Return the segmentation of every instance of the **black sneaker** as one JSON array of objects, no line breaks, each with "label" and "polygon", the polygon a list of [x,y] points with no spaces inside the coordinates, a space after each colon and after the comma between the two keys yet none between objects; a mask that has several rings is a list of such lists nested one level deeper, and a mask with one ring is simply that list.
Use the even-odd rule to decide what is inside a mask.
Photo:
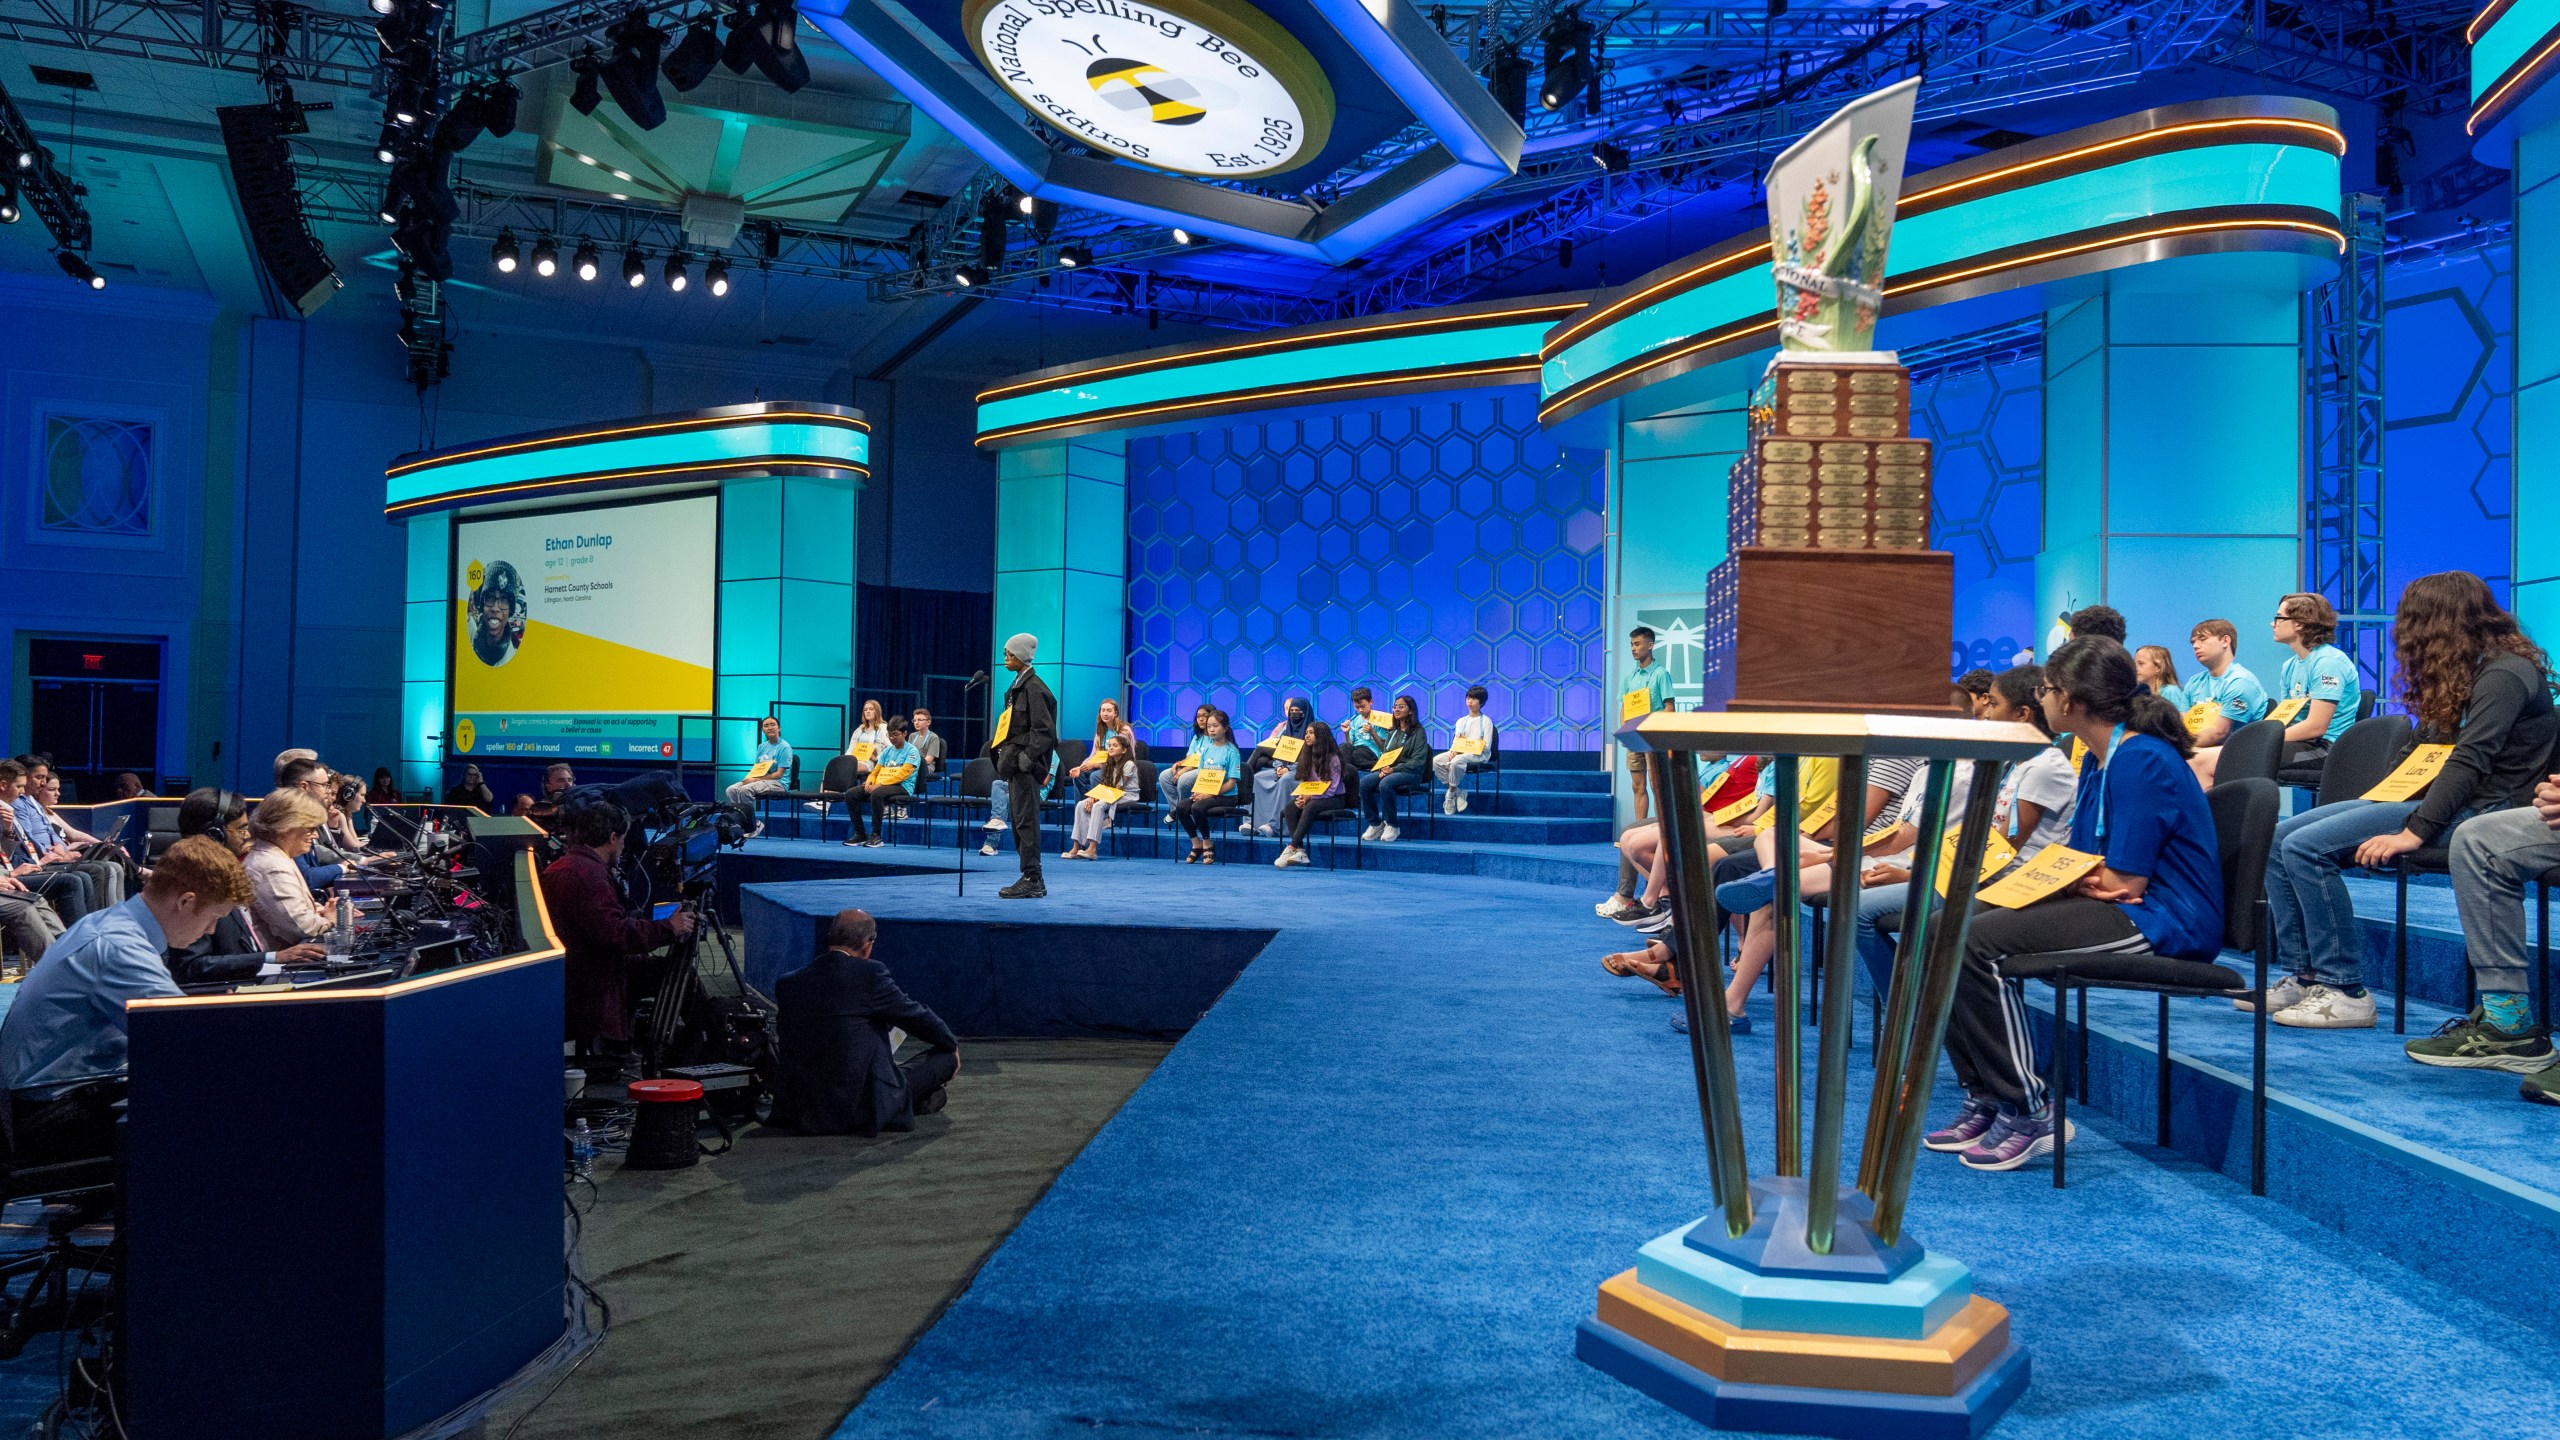
[{"label": "black sneaker", "polygon": [[946,1106],[948,1097],[948,1086],[941,1086],[914,1098],[911,1108],[914,1115],[923,1116],[940,1113]]},{"label": "black sneaker", "polygon": [[1015,899],[1032,898],[1046,898],[1045,884],[1038,877],[1025,877],[1003,888],[998,892],[1001,898]]},{"label": "black sneaker", "polygon": [[1646,929],[1651,921],[1656,927],[1670,912],[1670,903],[1667,896],[1648,907],[1635,903],[1625,912],[1613,914],[1608,917],[1617,923],[1631,928]]}]

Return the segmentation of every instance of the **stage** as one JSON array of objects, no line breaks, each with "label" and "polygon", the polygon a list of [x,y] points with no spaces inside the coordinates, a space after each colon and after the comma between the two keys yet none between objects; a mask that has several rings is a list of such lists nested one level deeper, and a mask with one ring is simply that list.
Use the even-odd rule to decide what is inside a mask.
[{"label": "stage", "polygon": [[[1605,884],[1547,885],[1456,876],[1050,860],[1046,902],[996,899],[1012,865],[972,855],[968,898],[954,897],[949,852],[833,847],[835,879],[748,884],[750,943],[766,906],[812,915],[857,903],[883,917],[885,939],[976,921],[1015,926],[1031,954],[1101,923],[1171,931],[1149,953],[1181,950],[1180,931],[1269,932],[1267,942],[839,1435],[1018,1437],[1108,1430],[1399,1436],[1691,1435],[1697,1426],[1573,1359],[1574,1327],[1641,1243],[1703,1213],[1709,1203],[1686,1041],[1668,1028],[1673,1003],[1596,965],[1631,934],[1589,913]],[[2469,1429],[2539,1435],[2560,1405],[2547,1306],[2560,1213],[2542,1113],[2513,1100],[2513,1076],[2427,1071],[2400,1059],[2390,1034],[2276,1034],[2273,1197],[2150,1140],[2147,1019],[2094,1010],[2098,1102],[2120,1093],[2131,1122],[2078,1106],[2071,1190],[2054,1192],[2046,1169],[1982,1175],[1924,1153],[1911,1207],[1917,1236],[1974,1268],[1976,1290],[2010,1307],[2035,1380],[1998,1435],[2408,1434],[2407,1417],[2457,1407]],[[2184,1148],[2228,1140],[2210,1075],[2191,1064],[2248,1033],[2228,1004],[2178,1001],[2176,1047]],[[1754,997],[1760,1033],[1738,1041],[1754,1154],[1767,1156],[1768,995]],[[741,859],[804,849],[760,840]]]}]

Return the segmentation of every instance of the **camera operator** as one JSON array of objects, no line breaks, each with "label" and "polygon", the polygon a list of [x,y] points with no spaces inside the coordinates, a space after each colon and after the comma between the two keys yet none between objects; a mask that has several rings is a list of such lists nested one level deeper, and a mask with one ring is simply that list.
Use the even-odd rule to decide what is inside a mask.
[{"label": "camera operator", "polygon": [[567,843],[563,855],[541,872],[542,894],[566,952],[567,1037],[586,1046],[600,1040],[620,1046],[631,1039],[628,973],[649,952],[691,937],[697,918],[687,909],[662,922],[628,912],[614,877],[632,823],[627,810],[608,795],[592,792],[571,795],[560,809],[557,828]]}]

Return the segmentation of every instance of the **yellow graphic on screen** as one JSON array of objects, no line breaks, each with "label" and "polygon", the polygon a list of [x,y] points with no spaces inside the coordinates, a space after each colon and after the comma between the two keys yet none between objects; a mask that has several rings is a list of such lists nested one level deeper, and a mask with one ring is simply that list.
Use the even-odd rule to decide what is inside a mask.
[{"label": "yellow graphic on screen", "polygon": [[[495,667],[463,661],[455,666],[455,711],[585,713],[710,711],[715,685],[713,669],[534,620],[526,622],[510,663]],[[472,620],[467,603],[455,604],[456,635],[465,657],[471,655]]]},{"label": "yellow graphic on screen", "polygon": [[1195,124],[1208,113],[1197,103],[1199,91],[1180,77],[1154,64],[1107,56],[1088,65],[1088,80],[1093,89],[1116,108],[1132,112],[1145,111],[1152,122],[1169,125]]},{"label": "yellow graphic on screen", "polygon": [[465,718],[456,722],[454,736],[457,750],[462,753],[469,753],[476,745],[476,728],[472,720]]}]

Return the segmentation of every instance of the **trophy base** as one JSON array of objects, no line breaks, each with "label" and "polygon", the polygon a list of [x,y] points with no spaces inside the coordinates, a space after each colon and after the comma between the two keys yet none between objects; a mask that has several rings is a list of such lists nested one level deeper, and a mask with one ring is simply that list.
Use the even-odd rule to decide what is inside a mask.
[{"label": "trophy base", "polygon": [[1684,1240],[1690,1247],[1761,1275],[1885,1282],[1896,1279],[1925,1256],[1925,1247],[1908,1238],[1888,1246],[1871,1229],[1873,1202],[1852,1186],[1840,1189],[1832,1249],[1816,1255],[1805,1244],[1808,1183],[1802,1176],[1767,1176],[1752,1180],[1754,1225],[1740,1237],[1726,1236],[1719,1227],[1703,1224],[1690,1227]]},{"label": "trophy base", "polygon": [[1576,1333],[1578,1359],[1714,1429],[1840,1437],[1844,1440],[1975,1440],[1989,1429],[2027,1388],[2031,1362],[2025,1350],[2010,1343],[1967,1385],[1952,1395],[1922,1395],[1723,1380],[1595,1320],[1584,1320]]}]

